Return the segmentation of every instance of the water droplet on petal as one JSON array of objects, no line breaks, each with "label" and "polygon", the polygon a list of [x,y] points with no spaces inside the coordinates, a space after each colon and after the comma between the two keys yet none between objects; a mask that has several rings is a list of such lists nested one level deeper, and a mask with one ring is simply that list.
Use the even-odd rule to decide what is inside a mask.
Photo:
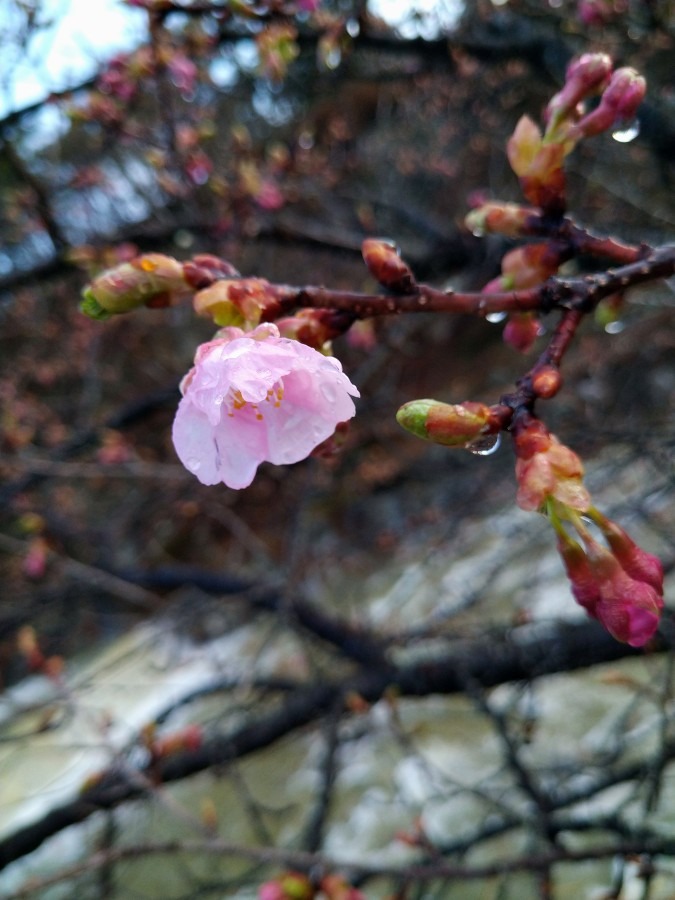
[{"label": "water droplet on petal", "polygon": [[621,126],[612,133],[613,139],[621,143],[626,143],[630,142],[636,138],[640,131],[640,123],[637,119],[632,122]]},{"label": "water droplet on petal", "polygon": [[505,320],[508,313],[501,311],[496,312],[488,313],[485,317],[487,321],[493,324],[498,324]]},{"label": "water droplet on petal", "polygon": [[501,444],[501,434],[489,434],[478,438],[465,445],[465,449],[476,455],[487,456],[496,452]]},{"label": "water droplet on petal", "polygon": [[186,467],[192,472],[196,472],[200,469],[201,465],[201,461],[197,457],[192,457],[187,459]]}]

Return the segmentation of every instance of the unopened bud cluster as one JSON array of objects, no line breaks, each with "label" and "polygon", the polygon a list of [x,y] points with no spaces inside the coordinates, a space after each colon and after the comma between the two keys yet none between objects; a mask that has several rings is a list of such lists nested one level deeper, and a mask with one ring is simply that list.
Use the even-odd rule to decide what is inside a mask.
[{"label": "unopened bud cluster", "polygon": [[[552,99],[546,109],[546,127],[544,133],[527,115],[521,118],[507,146],[508,157],[513,171],[518,175],[525,198],[549,214],[561,214],[565,205],[565,180],[562,162],[579,140],[626,124],[634,118],[646,92],[646,82],[635,70],[625,67],[612,72],[612,60],[604,53],[588,53],[573,61],[568,68],[564,86]],[[586,112],[583,104],[599,94],[599,102],[592,111]]]},{"label": "unopened bud cluster", "polygon": [[[663,603],[663,571],[660,561],[637,546],[621,527],[605,517],[592,505],[590,495],[582,483],[583,467],[577,455],[551,435],[539,420],[529,418],[524,425],[516,424],[513,429],[518,489],[517,502],[523,509],[541,511],[549,517],[557,533],[559,551],[576,600],[594,618],[598,619],[615,638],[634,646],[642,646],[652,638],[658,626]],[[596,526],[607,544],[600,543],[589,530],[589,521]],[[570,537],[565,527],[573,529],[580,541]]]}]

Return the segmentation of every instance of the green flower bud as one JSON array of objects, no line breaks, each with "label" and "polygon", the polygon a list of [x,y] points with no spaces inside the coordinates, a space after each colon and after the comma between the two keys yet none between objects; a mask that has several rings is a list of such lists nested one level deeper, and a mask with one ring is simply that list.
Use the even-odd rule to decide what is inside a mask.
[{"label": "green flower bud", "polygon": [[404,428],[419,437],[445,446],[464,447],[479,436],[486,433],[492,416],[490,408],[480,403],[471,402],[455,405],[446,404],[432,399],[420,399],[406,403],[399,409],[396,417],[399,424]]},{"label": "green flower bud", "polygon": [[169,305],[173,294],[184,292],[187,288],[183,275],[183,267],[178,261],[162,254],[146,254],[131,261],[123,263],[100,274],[83,291],[83,301],[80,308],[87,315],[94,318],[105,318],[110,315],[123,313],[143,305]]}]

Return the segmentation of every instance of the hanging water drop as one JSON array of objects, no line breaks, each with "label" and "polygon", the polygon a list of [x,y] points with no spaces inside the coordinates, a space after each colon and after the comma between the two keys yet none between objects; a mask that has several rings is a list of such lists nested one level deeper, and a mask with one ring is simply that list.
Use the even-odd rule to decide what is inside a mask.
[{"label": "hanging water drop", "polygon": [[627,124],[623,124],[612,133],[613,139],[621,143],[626,143],[630,142],[636,138],[640,131],[640,125],[637,119]]},{"label": "hanging water drop", "polygon": [[501,434],[489,434],[478,438],[465,445],[465,449],[475,455],[486,456],[493,454],[497,451],[501,443]]},{"label": "hanging water drop", "polygon": [[605,324],[605,329],[606,333],[611,334],[617,334],[623,331],[625,327],[625,323],[620,320],[614,320]]},{"label": "hanging water drop", "polygon": [[507,318],[507,313],[503,311],[488,313],[485,317],[487,321],[493,324],[499,324]]}]

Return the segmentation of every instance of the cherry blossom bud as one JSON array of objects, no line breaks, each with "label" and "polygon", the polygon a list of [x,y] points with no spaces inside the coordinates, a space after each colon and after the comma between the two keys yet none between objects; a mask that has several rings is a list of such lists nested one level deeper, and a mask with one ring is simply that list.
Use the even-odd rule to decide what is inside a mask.
[{"label": "cherry blossom bud", "polygon": [[198,315],[209,317],[218,325],[225,326],[258,325],[263,317],[272,316],[280,306],[269,281],[258,278],[220,279],[193,296],[193,308]]},{"label": "cherry blossom bud", "polygon": [[636,647],[644,645],[655,634],[663,607],[662,586],[662,571],[659,561],[640,550],[618,526],[592,508],[586,513],[600,526],[608,541],[609,548],[602,546],[588,532],[579,520],[574,525],[582,536],[585,547],[573,540],[557,525],[558,547],[576,600],[593,617],[599,620],[616,639]]},{"label": "cherry blossom bud", "polygon": [[557,547],[560,554],[568,577],[571,583],[572,592],[576,600],[592,617],[597,618],[595,610],[600,600],[600,589],[585,552],[579,543],[571,539],[565,533],[559,533]]},{"label": "cherry blossom bud", "polygon": [[518,485],[517,502],[522,509],[534,511],[544,509],[551,499],[566,507],[583,513],[590,508],[590,495],[582,483],[583,467],[578,456],[555,437],[549,434],[538,420],[532,420],[527,427],[514,429],[514,446],[516,453],[516,477]]},{"label": "cherry blossom bud", "polygon": [[183,264],[184,277],[188,285],[195,289],[202,289],[209,286],[218,279],[239,276],[239,272],[228,262],[218,257],[208,254],[199,254]]},{"label": "cherry blossom bud", "polygon": [[522,353],[528,352],[531,348],[539,335],[541,331],[541,326],[538,318],[535,313],[526,312],[528,313],[512,313],[509,318],[504,328],[503,335],[503,341]]},{"label": "cherry blossom bud", "polygon": [[659,594],[663,594],[663,567],[661,562],[657,557],[642,550],[619,525],[603,516],[598,510],[594,509],[588,512],[594,521],[600,528],[611,550],[623,568],[631,577],[651,585]]},{"label": "cherry blossom bud", "polygon": [[408,402],[399,409],[396,416],[398,423],[404,428],[419,437],[445,446],[464,447],[480,436],[489,433],[490,425],[497,424],[491,409],[484,404],[469,401],[461,404],[451,405],[431,399],[421,399]]},{"label": "cherry blossom bud", "polygon": [[532,376],[532,388],[536,396],[546,399],[553,397],[559,390],[562,384],[562,377],[559,370],[553,366],[547,365],[535,370]]},{"label": "cherry blossom bud", "polygon": [[415,280],[411,269],[400,257],[399,249],[393,243],[380,239],[366,239],[362,245],[362,252],[363,258],[369,270],[375,279],[383,286],[398,293],[409,293],[415,290]]},{"label": "cherry blossom bud", "polygon": [[594,110],[580,120],[569,132],[573,138],[592,136],[630,121],[635,117],[638,108],[646,93],[646,80],[633,69],[626,67],[615,71],[608,86],[603,93],[599,104]]},{"label": "cherry blossom bud", "polygon": [[595,608],[595,615],[616,639],[636,647],[644,645],[654,634],[658,626],[664,600],[650,584],[632,578],[623,568],[616,557],[609,551],[594,541],[587,541],[587,553],[591,568],[596,578],[600,591],[600,598]]},{"label": "cherry blossom bud", "polygon": [[609,79],[612,68],[612,59],[605,53],[587,53],[572,61],[567,68],[565,86],[551,100],[548,105],[546,117],[549,121],[549,128],[555,128],[562,118],[573,112],[581,101],[591,95],[598,92]]},{"label": "cherry blossom bud", "polygon": [[83,292],[81,311],[93,318],[106,318],[112,315],[126,312],[142,305],[169,305],[175,297],[183,295],[187,292],[187,284],[184,277],[183,266],[176,260],[162,254],[145,254],[129,262],[123,263],[103,273],[93,280]]},{"label": "cherry blossom bud", "polygon": [[349,314],[328,309],[308,309],[297,312],[294,316],[274,320],[282,337],[291,338],[322,352],[330,351],[330,341],[342,334],[351,326],[353,319]]},{"label": "cherry blossom bud", "polygon": [[531,243],[514,249],[505,254],[502,260],[501,267],[506,289],[521,289],[537,285],[557,272],[559,267],[566,257],[566,248],[551,241],[539,243]]},{"label": "cherry blossom bud", "polygon": [[465,219],[465,225],[473,234],[492,233],[498,233],[508,237],[515,238],[527,234],[527,225],[532,218],[538,216],[537,210],[511,203],[489,202],[470,212]]}]

